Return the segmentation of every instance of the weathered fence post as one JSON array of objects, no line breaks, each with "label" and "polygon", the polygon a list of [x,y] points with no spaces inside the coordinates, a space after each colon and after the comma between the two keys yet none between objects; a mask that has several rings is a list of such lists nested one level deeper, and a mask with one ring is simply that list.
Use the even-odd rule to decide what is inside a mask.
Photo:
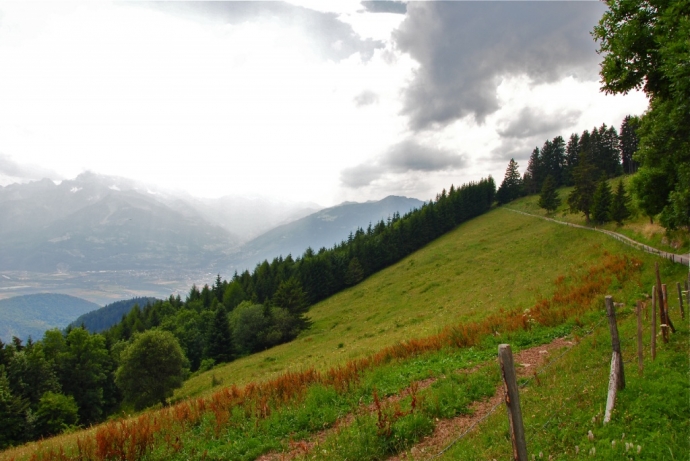
[{"label": "weathered fence post", "polygon": [[638,363],[638,373],[641,377],[643,374],[643,338],[642,319],[643,301],[637,301],[637,341]]},{"label": "weathered fence post", "polygon": [[[666,284],[662,284],[663,302],[664,306],[666,323],[671,332],[675,333],[676,331],[670,316],[668,298],[667,288]],[[668,337],[668,331],[667,334]]]},{"label": "weathered fence post", "polygon": [[681,286],[679,282],[677,282],[677,288],[679,303],[680,310],[681,312],[681,316],[684,321],[685,318],[685,312],[683,302],[683,298],[682,293]]},{"label": "weathered fence post", "polygon": [[660,275],[658,262],[655,262],[656,284],[656,291],[657,303],[659,307],[659,317],[662,334],[662,338],[665,343],[668,342],[668,336],[667,329],[663,326],[668,325],[665,317],[664,298],[662,290],[662,285]]},{"label": "weathered fence post", "polygon": [[656,289],[654,285],[652,288],[652,315],[651,338],[651,357],[654,362],[656,355],[656,335],[657,325],[656,320],[657,322],[656,311]]},{"label": "weathered fence post", "polygon": [[517,382],[512,353],[510,345],[506,344],[500,344],[498,350],[499,362],[505,386],[505,401],[507,406],[513,449],[513,461],[528,461],[523,422],[521,412]]},{"label": "weathered fence post", "polygon": [[616,398],[617,391],[625,388],[625,382],[622,355],[621,356],[620,344],[615,314],[614,304],[611,296],[606,296],[606,307],[612,340],[612,353],[610,377],[609,382],[607,400],[604,419],[604,424],[610,421]]},{"label": "weathered fence post", "polygon": [[618,389],[621,390],[625,388],[625,381],[624,370],[619,337],[615,313],[615,307],[611,296],[605,296],[607,314],[610,330],[612,342],[612,349],[615,356],[617,353],[617,359],[619,363],[619,376]]}]

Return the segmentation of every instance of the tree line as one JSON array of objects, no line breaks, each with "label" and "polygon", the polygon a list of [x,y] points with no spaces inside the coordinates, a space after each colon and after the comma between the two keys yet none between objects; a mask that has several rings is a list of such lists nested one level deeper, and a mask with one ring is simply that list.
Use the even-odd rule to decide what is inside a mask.
[{"label": "tree line", "polygon": [[117,412],[165,403],[189,372],[205,371],[215,365],[292,340],[310,324],[306,314],[310,306],[360,281],[417,250],[460,224],[489,210],[494,202],[496,191],[494,179],[490,178],[442,191],[435,199],[402,216],[396,214],[364,229],[359,228],[344,241],[329,249],[307,250],[296,259],[289,255],[258,264],[252,272],[235,273],[230,280],[222,280],[220,274],[212,285],[192,286],[184,301],[179,295],[132,308],[119,323],[100,333],[91,334],[83,327],[69,327],[64,331],[48,330],[40,341],[14,339],[8,344],[0,343],[0,448],[59,433],[68,428],[96,423]]},{"label": "tree line", "polygon": [[639,138],[636,131],[640,122],[639,117],[626,116],[621,127],[621,135],[612,127],[603,126],[571,135],[567,143],[559,136],[545,142],[541,150],[537,147],[532,151],[527,168],[523,176],[519,176],[518,163],[511,159],[506,170],[505,177],[497,192],[497,201],[499,205],[529,194],[540,194],[539,206],[550,212],[555,211],[562,203],[555,189],[561,186],[574,186],[567,199],[571,212],[583,212],[588,223],[592,220],[596,223],[601,224],[612,220],[621,223],[630,216],[630,198],[621,179],[614,194],[607,180],[619,176],[625,172],[634,173],[639,165],[635,159]]}]

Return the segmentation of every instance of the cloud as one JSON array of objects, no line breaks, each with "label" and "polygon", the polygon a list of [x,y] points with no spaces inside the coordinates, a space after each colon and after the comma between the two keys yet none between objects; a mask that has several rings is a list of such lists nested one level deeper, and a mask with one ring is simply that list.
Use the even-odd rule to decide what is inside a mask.
[{"label": "cloud", "polygon": [[511,120],[504,122],[504,128],[499,128],[497,131],[502,138],[518,138],[520,139],[543,135],[548,135],[554,132],[559,132],[564,129],[572,126],[576,124],[582,112],[577,110],[571,110],[556,114],[548,114],[538,109],[525,107]]},{"label": "cloud", "polygon": [[[222,1],[197,1],[193,2],[154,2],[150,4],[154,8],[185,17],[196,16],[206,21],[214,21],[226,24],[239,24],[249,21],[265,20],[270,21],[277,21],[287,27],[297,27],[309,36],[313,51],[324,59],[339,61],[359,52],[365,61],[371,58],[375,50],[386,46],[383,42],[370,39],[363,39],[353,30],[352,26],[339,20],[336,13],[316,11],[305,7],[279,2],[252,1],[248,2]],[[251,48],[251,43],[246,44]]]},{"label": "cloud", "polygon": [[378,0],[374,1],[362,1],[361,3],[369,13],[384,13],[405,14],[407,10],[407,6],[404,2],[396,1],[387,1]]},{"label": "cloud", "polygon": [[56,180],[63,179],[63,176],[54,171],[37,165],[29,164],[20,164],[7,155],[0,153],[0,181],[6,184],[17,182],[25,182],[47,178]]},{"label": "cloud", "polygon": [[369,90],[365,90],[353,98],[354,103],[357,107],[361,107],[377,103],[379,99],[377,94]]},{"label": "cloud", "polygon": [[481,124],[488,115],[501,108],[496,90],[504,76],[527,75],[533,83],[554,82],[568,75],[576,74],[580,79],[596,79],[598,57],[595,43],[589,34],[606,8],[598,2],[421,2],[408,4],[407,16],[394,36],[398,49],[407,53],[421,65],[405,92],[402,114],[408,116],[410,128],[416,131],[441,127],[468,116],[473,116]]},{"label": "cloud", "polygon": [[372,162],[362,164],[343,170],[340,177],[342,184],[351,188],[358,188],[369,185],[373,182],[381,178],[387,173],[402,174],[413,172],[434,172],[462,168],[466,163],[465,158],[446,150],[433,147],[423,146],[412,140],[406,140],[390,147],[387,151]]}]

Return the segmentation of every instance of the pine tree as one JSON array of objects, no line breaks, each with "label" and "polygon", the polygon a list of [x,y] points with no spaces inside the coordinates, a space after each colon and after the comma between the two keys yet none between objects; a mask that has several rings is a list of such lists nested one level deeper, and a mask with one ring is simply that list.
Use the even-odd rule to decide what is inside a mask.
[{"label": "pine tree", "polygon": [[620,148],[624,173],[631,174],[637,171],[638,166],[637,162],[633,159],[633,155],[637,151],[639,140],[638,136],[636,132],[640,122],[639,118],[627,115],[621,125],[619,143],[620,141]]},{"label": "pine tree", "polygon": [[526,176],[529,176],[530,180],[529,182],[530,186],[526,191],[529,194],[536,194],[541,188],[544,178],[544,173],[543,175],[544,168],[541,153],[538,147],[536,147],[531,154],[526,171]]},{"label": "pine tree", "polygon": [[611,220],[611,216],[610,212],[612,201],[612,196],[611,189],[607,181],[603,177],[598,185],[593,197],[592,212],[592,218],[596,224],[603,224]]},{"label": "pine tree", "polygon": [[556,188],[556,182],[553,177],[550,175],[546,177],[544,184],[543,184],[538,205],[542,208],[546,209],[549,213],[554,211],[561,205],[561,200],[558,195]]},{"label": "pine tree", "polygon": [[505,173],[504,179],[497,193],[496,197],[499,204],[505,204],[517,198],[521,195],[522,187],[522,182],[518,168],[518,164],[512,157],[511,159]]},{"label": "pine tree", "polygon": [[568,204],[572,213],[581,212],[585,214],[586,223],[589,223],[594,194],[596,190],[597,183],[595,178],[598,172],[597,168],[589,162],[587,151],[581,151],[578,165],[573,171],[574,188],[568,197]]},{"label": "pine tree", "polygon": [[208,337],[207,348],[205,356],[212,359],[217,363],[227,362],[233,359],[232,342],[231,333],[226,310],[224,304],[218,304]]},{"label": "pine tree", "polygon": [[612,200],[610,212],[611,219],[620,225],[626,219],[630,216],[630,211],[629,207],[630,199],[625,190],[622,180],[619,180],[615,194]]}]

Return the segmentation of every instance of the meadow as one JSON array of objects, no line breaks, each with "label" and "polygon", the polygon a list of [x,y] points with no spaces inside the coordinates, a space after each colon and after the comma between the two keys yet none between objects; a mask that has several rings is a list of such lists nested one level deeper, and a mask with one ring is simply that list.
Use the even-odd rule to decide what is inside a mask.
[{"label": "meadow", "polygon": [[[566,337],[576,344],[565,358],[526,388],[525,405],[532,448],[560,459],[572,459],[576,445],[591,449],[582,439],[587,420],[596,431],[599,452],[607,452],[599,437],[622,437],[612,427],[635,427],[627,431],[646,447],[635,459],[673,459],[649,456],[655,443],[666,443],[674,454],[688,435],[688,421],[668,425],[662,434],[642,440],[644,428],[660,424],[648,408],[637,409],[633,418],[620,411],[606,431],[595,425],[606,395],[608,332],[602,325],[604,294],[610,294],[625,305],[621,310],[623,338],[629,338],[631,306],[651,288],[655,257],[636,251],[602,234],[561,226],[499,208],[463,225],[390,268],[313,307],[309,314],[315,324],[295,341],[194,376],[176,394],[177,405],[102,425],[88,432],[78,432],[2,453],[0,459],[253,459],[283,452],[304,458],[381,459],[409,449],[432,433],[439,422],[471,412],[471,404],[493,395],[500,383],[495,356],[498,343],[511,342],[515,351]],[[674,416],[688,399],[687,368],[677,372],[679,361],[687,363],[687,327],[677,320],[678,330],[668,345],[660,346],[659,357],[644,377],[663,376],[656,383],[632,378],[619,408],[644,405],[644,401],[665,398],[671,385]],[[445,459],[505,458],[511,445],[494,442],[508,435],[504,410],[495,412],[481,428],[449,449]],[[668,284],[687,278],[687,268],[660,260],[663,280]],[[631,357],[629,341],[624,343],[624,357]],[[676,369],[673,374],[653,370]],[[585,392],[575,392],[584,382]]]}]

